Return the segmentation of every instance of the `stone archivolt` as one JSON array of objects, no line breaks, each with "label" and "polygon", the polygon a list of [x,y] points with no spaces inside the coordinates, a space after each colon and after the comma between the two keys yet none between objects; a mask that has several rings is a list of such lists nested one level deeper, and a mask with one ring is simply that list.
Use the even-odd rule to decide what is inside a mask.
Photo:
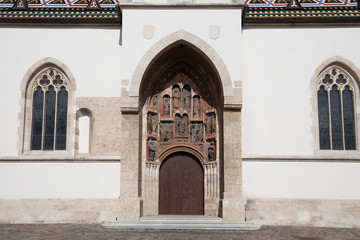
[{"label": "stone archivolt", "polygon": [[[157,161],[162,152],[171,147],[185,145],[195,148],[205,156],[201,161],[206,162],[216,160],[215,147],[216,149],[216,111],[212,104],[208,99],[209,93],[204,94],[204,84],[199,77],[194,74],[190,77],[185,71],[180,71],[173,73],[171,79],[165,79],[171,74],[165,74],[160,82],[147,99],[147,161]],[[197,81],[193,81],[194,77]]]}]

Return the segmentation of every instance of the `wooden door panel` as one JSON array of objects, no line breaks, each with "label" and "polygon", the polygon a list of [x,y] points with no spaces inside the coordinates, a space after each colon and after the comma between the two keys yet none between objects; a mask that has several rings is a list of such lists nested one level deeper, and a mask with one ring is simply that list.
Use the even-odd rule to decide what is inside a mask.
[{"label": "wooden door panel", "polygon": [[159,201],[159,214],[174,215],[201,215],[205,212],[203,210],[204,200],[204,193],[203,170],[201,165],[192,155],[184,153],[178,153],[172,155],[164,161],[160,168]]}]

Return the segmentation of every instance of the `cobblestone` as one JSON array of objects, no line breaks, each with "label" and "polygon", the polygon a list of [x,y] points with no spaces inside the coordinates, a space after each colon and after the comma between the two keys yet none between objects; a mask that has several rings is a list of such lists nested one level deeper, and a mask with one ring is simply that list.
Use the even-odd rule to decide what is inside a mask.
[{"label": "cobblestone", "polygon": [[128,229],[106,229],[97,224],[0,224],[0,240],[28,240],[32,239],[41,240],[90,240],[113,239],[124,239],[128,240],[143,239],[157,240],[164,239],[180,240],[185,239],[190,239],[203,240],[214,239],[218,240],[223,239],[229,240],[233,239],[266,240],[360,240],[360,228],[344,229],[346,228],[323,228],[279,226],[263,226],[260,230],[252,231],[239,231],[199,230],[152,230],[146,229],[142,230]]}]

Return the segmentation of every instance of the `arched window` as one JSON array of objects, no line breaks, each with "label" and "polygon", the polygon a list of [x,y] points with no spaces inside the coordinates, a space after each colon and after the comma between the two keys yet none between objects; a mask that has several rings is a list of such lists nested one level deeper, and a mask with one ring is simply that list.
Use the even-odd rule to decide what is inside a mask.
[{"label": "arched window", "polygon": [[319,76],[317,91],[318,109],[319,139],[319,146],[320,150],[356,150],[355,118],[354,109],[354,82],[349,74],[343,69],[336,66],[332,66],[323,71]]},{"label": "arched window", "polygon": [[66,150],[67,123],[68,103],[68,89],[66,77],[62,72],[54,68],[50,67],[45,69],[38,75],[33,84],[32,90],[33,88],[32,98],[33,102],[32,107],[32,117],[30,150]]}]

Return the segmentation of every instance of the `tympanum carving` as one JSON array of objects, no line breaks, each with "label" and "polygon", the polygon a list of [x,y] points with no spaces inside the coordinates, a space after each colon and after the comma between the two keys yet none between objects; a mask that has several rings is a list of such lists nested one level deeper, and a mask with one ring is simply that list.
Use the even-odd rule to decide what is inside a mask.
[{"label": "tympanum carving", "polygon": [[208,97],[212,95],[208,91],[206,85],[203,81],[201,76],[195,74],[195,71],[187,71],[171,72],[165,73],[154,86],[153,94],[150,94],[147,101],[147,140],[147,161],[155,161],[162,152],[169,147],[175,145],[187,145],[192,146],[202,153],[206,161],[216,161],[216,151],[217,125],[216,110]]}]

